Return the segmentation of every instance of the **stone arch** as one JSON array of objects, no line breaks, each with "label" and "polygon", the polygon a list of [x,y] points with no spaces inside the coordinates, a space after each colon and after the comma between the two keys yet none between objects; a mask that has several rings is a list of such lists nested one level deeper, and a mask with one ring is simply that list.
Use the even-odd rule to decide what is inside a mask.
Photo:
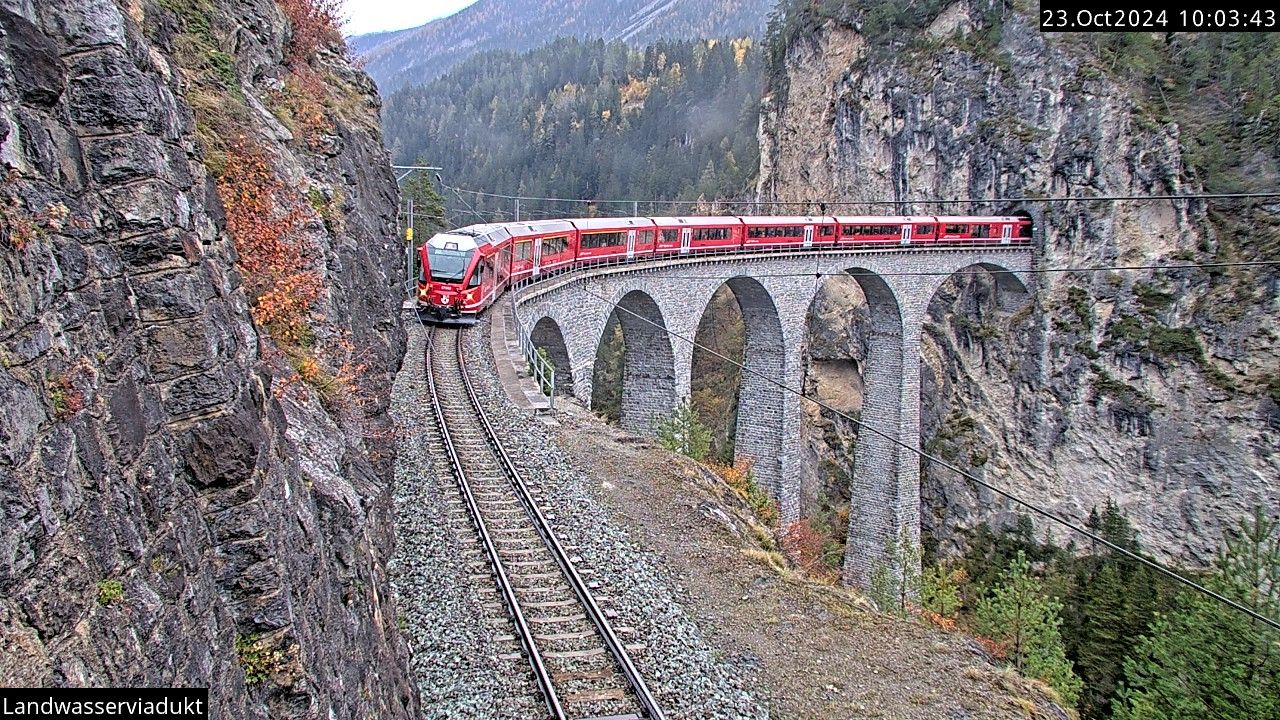
[{"label": "stone arch", "polygon": [[778,309],[770,292],[756,279],[746,276],[735,276],[721,284],[731,291],[741,312],[745,334],[742,363],[744,368],[739,381],[736,425],[734,435],[734,460],[750,460],[757,480],[777,501],[783,497],[781,463],[784,432],[783,424],[784,390],[776,383],[785,378],[786,358],[782,325]]},{"label": "stone arch", "polygon": [[622,388],[620,423],[624,429],[637,433],[652,434],[657,419],[672,412],[677,405],[674,355],[670,336],[666,333],[667,324],[657,303],[647,292],[632,289],[619,300],[613,313],[621,329],[623,339]]},{"label": "stone arch", "polygon": [[555,369],[556,395],[573,395],[574,386],[571,357],[564,335],[558,322],[549,315],[544,315],[534,325],[530,333],[530,339],[535,347],[544,350]]},{"label": "stone arch", "polygon": [[[1000,446],[1004,418],[1011,421],[1024,409],[1019,400],[1019,374],[1036,365],[1036,360],[1018,355],[1019,338],[1039,331],[1027,312],[1032,296],[1024,276],[1000,263],[998,259],[970,263],[941,278],[923,297],[925,312],[919,331],[919,408],[918,443],[949,463],[981,478],[993,450]],[[928,533],[936,550],[946,553],[964,548],[964,536],[957,532],[956,518],[986,516],[980,507],[995,501],[988,493],[982,492],[954,471],[921,459],[922,530]],[[982,377],[982,393],[965,390],[969,382]],[[988,404],[1001,410],[991,415],[972,412]],[[1010,320],[1016,316],[1022,317],[1015,326]]]},{"label": "stone arch", "polygon": [[[847,583],[868,588],[876,565],[891,567],[885,552],[887,545],[897,539],[904,530],[914,539],[918,533],[918,488],[905,487],[899,465],[915,460],[902,457],[902,448],[889,439],[860,427],[854,455],[854,465],[850,486],[849,525],[844,563],[844,576]],[[865,267],[853,267],[844,271],[856,281],[865,298],[869,315],[865,360],[862,367],[864,400],[860,416],[870,425],[895,438],[903,421],[904,357],[906,351],[903,310],[897,294],[885,277]]]}]

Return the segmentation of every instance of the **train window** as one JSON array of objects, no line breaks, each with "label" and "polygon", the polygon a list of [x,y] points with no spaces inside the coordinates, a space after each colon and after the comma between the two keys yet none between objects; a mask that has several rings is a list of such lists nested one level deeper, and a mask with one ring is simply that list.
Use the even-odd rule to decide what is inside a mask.
[{"label": "train window", "polygon": [[969,228],[965,225],[955,224],[949,224],[945,226],[944,233],[948,235],[961,235],[966,233]]},{"label": "train window", "polygon": [[473,248],[464,251],[443,249],[428,245],[428,262],[431,273],[431,277],[434,282],[457,283],[462,281],[475,251]]},{"label": "train window", "polygon": [[665,243],[675,243],[679,241],[679,234],[677,230],[661,230],[661,241]]},{"label": "train window", "polygon": [[931,235],[934,230],[934,225],[920,225],[915,229],[914,233],[917,235]]},{"label": "train window", "polygon": [[820,235],[826,237],[833,236],[835,231],[834,226],[828,225],[822,225],[820,231]]},{"label": "train window", "polygon": [[542,254],[544,257],[557,255],[565,252],[568,248],[568,239],[564,236],[545,238],[542,241]]},{"label": "train window", "polygon": [[515,257],[516,261],[526,261],[532,258],[532,241],[523,241],[515,244]]},{"label": "train window", "polygon": [[804,233],[803,226],[791,226],[787,229],[789,230],[788,235],[790,237],[802,237]]},{"label": "train window", "polygon": [[1025,238],[1032,238],[1032,225],[1028,222],[1024,222],[1019,225],[1019,230],[1018,237]]},{"label": "train window", "polygon": [[970,226],[970,233],[972,238],[985,238],[989,237],[989,226],[980,224]]},{"label": "train window", "polygon": [[625,235],[621,232],[609,232],[607,233],[599,233],[585,234],[582,236],[581,245],[583,249],[594,249],[618,246],[625,244]]},{"label": "train window", "polygon": [[654,241],[655,231],[651,230],[644,230],[639,232],[637,242],[642,245],[646,245],[650,244]]},{"label": "train window", "polygon": [[715,240],[721,240],[729,238],[729,230],[726,228],[698,228],[693,231],[692,238],[694,241]]}]

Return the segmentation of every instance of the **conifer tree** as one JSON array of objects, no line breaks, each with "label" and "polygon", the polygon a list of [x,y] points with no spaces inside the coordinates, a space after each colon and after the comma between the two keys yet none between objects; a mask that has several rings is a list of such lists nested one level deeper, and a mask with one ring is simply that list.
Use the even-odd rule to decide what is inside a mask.
[{"label": "conifer tree", "polygon": [[[1159,616],[1125,664],[1125,679],[1119,691],[1114,714],[1115,720],[1172,720],[1180,718],[1214,718],[1218,720],[1280,720],[1280,633],[1267,625],[1198,592],[1187,590],[1178,593],[1172,613]],[[1276,519],[1265,517],[1258,508],[1251,519],[1242,522],[1236,535],[1227,541],[1217,560],[1215,574],[1206,582],[1211,588],[1271,618],[1280,618],[1280,536]]]},{"label": "conifer tree", "polygon": [[1075,705],[1082,685],[1066,656],[1059,629],[1061,624],[1061,603],[1055,599],[1043,597],[1041,583],[1032,575],[1025,554],[1020,551],[1008,567],[1003,582],[993,588],[979,604],[976,619],[978,631],[1003,647],[1009,660],[1021,674],[1040,679],[1055,689],[1066,704]]},{"label": "conifer tree", "polygon": [[[419,244],[429,239],[430,235],[442,229],[445,225],[444,218],[445,212],[444,201],[436,189],[429,174],[424,171],[416,171],[405,180],[402,189],[402,195],[406,201],[412,200],[414,217],[414,243]],[[426,166],[430,163],[420,158],[416,165]]]},{"label": "conifer tree", "polygon": [[685,399],[677,408],[673,415],[659,419],[656,425],[656,434],[660,444],[668,450],[680,453],[699,461],[705,460],[710,447],[711,433],[701,422],[689,401]]}]

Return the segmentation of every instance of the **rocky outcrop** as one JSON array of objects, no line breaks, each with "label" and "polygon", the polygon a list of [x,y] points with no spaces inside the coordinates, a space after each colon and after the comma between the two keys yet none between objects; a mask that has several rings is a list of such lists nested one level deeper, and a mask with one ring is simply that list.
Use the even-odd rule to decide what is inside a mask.
[{"label": "rocky outcrop", "polygon": [[[306,142],[266,109],[288,73],[284,59],[294,26],[272,0],[226,3],[201,0],[8,0],[0,3],[0,239],[0,524],[0,681],[7,685],[210,686],[215,718],[411,717],[417,704],[384,567],[394,545],[389,493],[394,447],[385,408],[404,345],[394,286],[396,190],[381,142],[372,84],[330,48],[311,59],[352,101],[328,114],[323,142]],[[211,77],[250,111],[236,116],[237,142],[253,142],[278,186],[310,200],[286,216],[289,241],[313,252],[289,260],[308,273],[314,297],[298,327],[309,333],[291,346],[254,321],[267,303],[242,270],[255,260],[227,227],[240,209],[228,202],[226,157],[195,138],[212,96],[200,93]],[[331,349],[350,351],[340,364]]]},{"label": "rocky outcrop", "polygon": [[[1280,507],[1278,372],[1276,271],[1212,267],[1213,262],[1246,258],[1275,232],[1276,207],[1259,207],[1246,223],[1227,204],[1122,201],[1006,202],[971,206],[974,212],[1026,213],[1034,218],[1043,267],[1148,266],[1177,268],[1039,274],[1032,304],[1021,310],[1002,306],[987,276],[952,279],[934,300],[923,340],[923,446],[975,474],[1059,513],[1079,519],[1108,497],[1115,497],[1156,552],[1194,564],[1208,561],[1222,531],[1252,506]],[[821,20],[813,32],[797,32],[763,109],[760,197],[767,200],[916,201],[902,211],[933,215],[956,210],[927,203],[930,199],[1158,195],[1196,192],[1201,182],[1183,160],[1186,149],[1177,123],[1152,113],[1134,88],[1118,79],[1069,37],[1040,34],[1034,19],[1000,3],[959,2],[938,13],[931,26],[893,40],[861,34],[859,17]],[[937,465],[924,467],[924,529],[945,547],[963,544],[965,530],[983,521],[1003,522],[1015,508]],[[860,358],[858,332],[844,322],[834,330],[818,322],[810,331],[818,393],[840,394],[823,388],[824,366],[837,358]],[[836,458],[831,448],[852,439],[847,433],[835,442],[813,443],[818,457]],[[883,206],[846,206],[844,212],[883,212]]]}]

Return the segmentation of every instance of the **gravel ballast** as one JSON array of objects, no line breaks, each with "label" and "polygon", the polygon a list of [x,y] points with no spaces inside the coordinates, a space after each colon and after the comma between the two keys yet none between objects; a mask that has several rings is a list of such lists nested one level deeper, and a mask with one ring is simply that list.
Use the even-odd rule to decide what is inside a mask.
[{"label": "gravel ballast", "polygon": [[[412,666],[421,692],[424,717],[541,717],[543,710],[530,702],[529,674],[501,657],[515,647],[501,640],[511,626],[495,622],[492,611],[497,596],[487,575],[465,560],[476,547],[474,531],[455,520],[461,509],[441,499],[456,495],[430,411],[423,365],[425,329],[410,327],[408,355],[394,389],[393,406],[399,429],[396,504],[399,544],[391,565],[404,628],[413,652]],[[512,457],[530,485],[540,490],[542,510],[552,516],[559,539],[578,555],[602,607],[615,612],[614,627],[631,650],[631,656],[669,718],[764,718],[769,715],[742,686],[740,669],[718,658],[681,606],[680,593],[685,590],[666,581],[658,567],[596,503],[587,489],[596,480],[577,472],[555,442],[554,431],[530,413],[513,407],[497,382],[490,350],[487,318],[465,332],[465,354],[475,390]]]}]

